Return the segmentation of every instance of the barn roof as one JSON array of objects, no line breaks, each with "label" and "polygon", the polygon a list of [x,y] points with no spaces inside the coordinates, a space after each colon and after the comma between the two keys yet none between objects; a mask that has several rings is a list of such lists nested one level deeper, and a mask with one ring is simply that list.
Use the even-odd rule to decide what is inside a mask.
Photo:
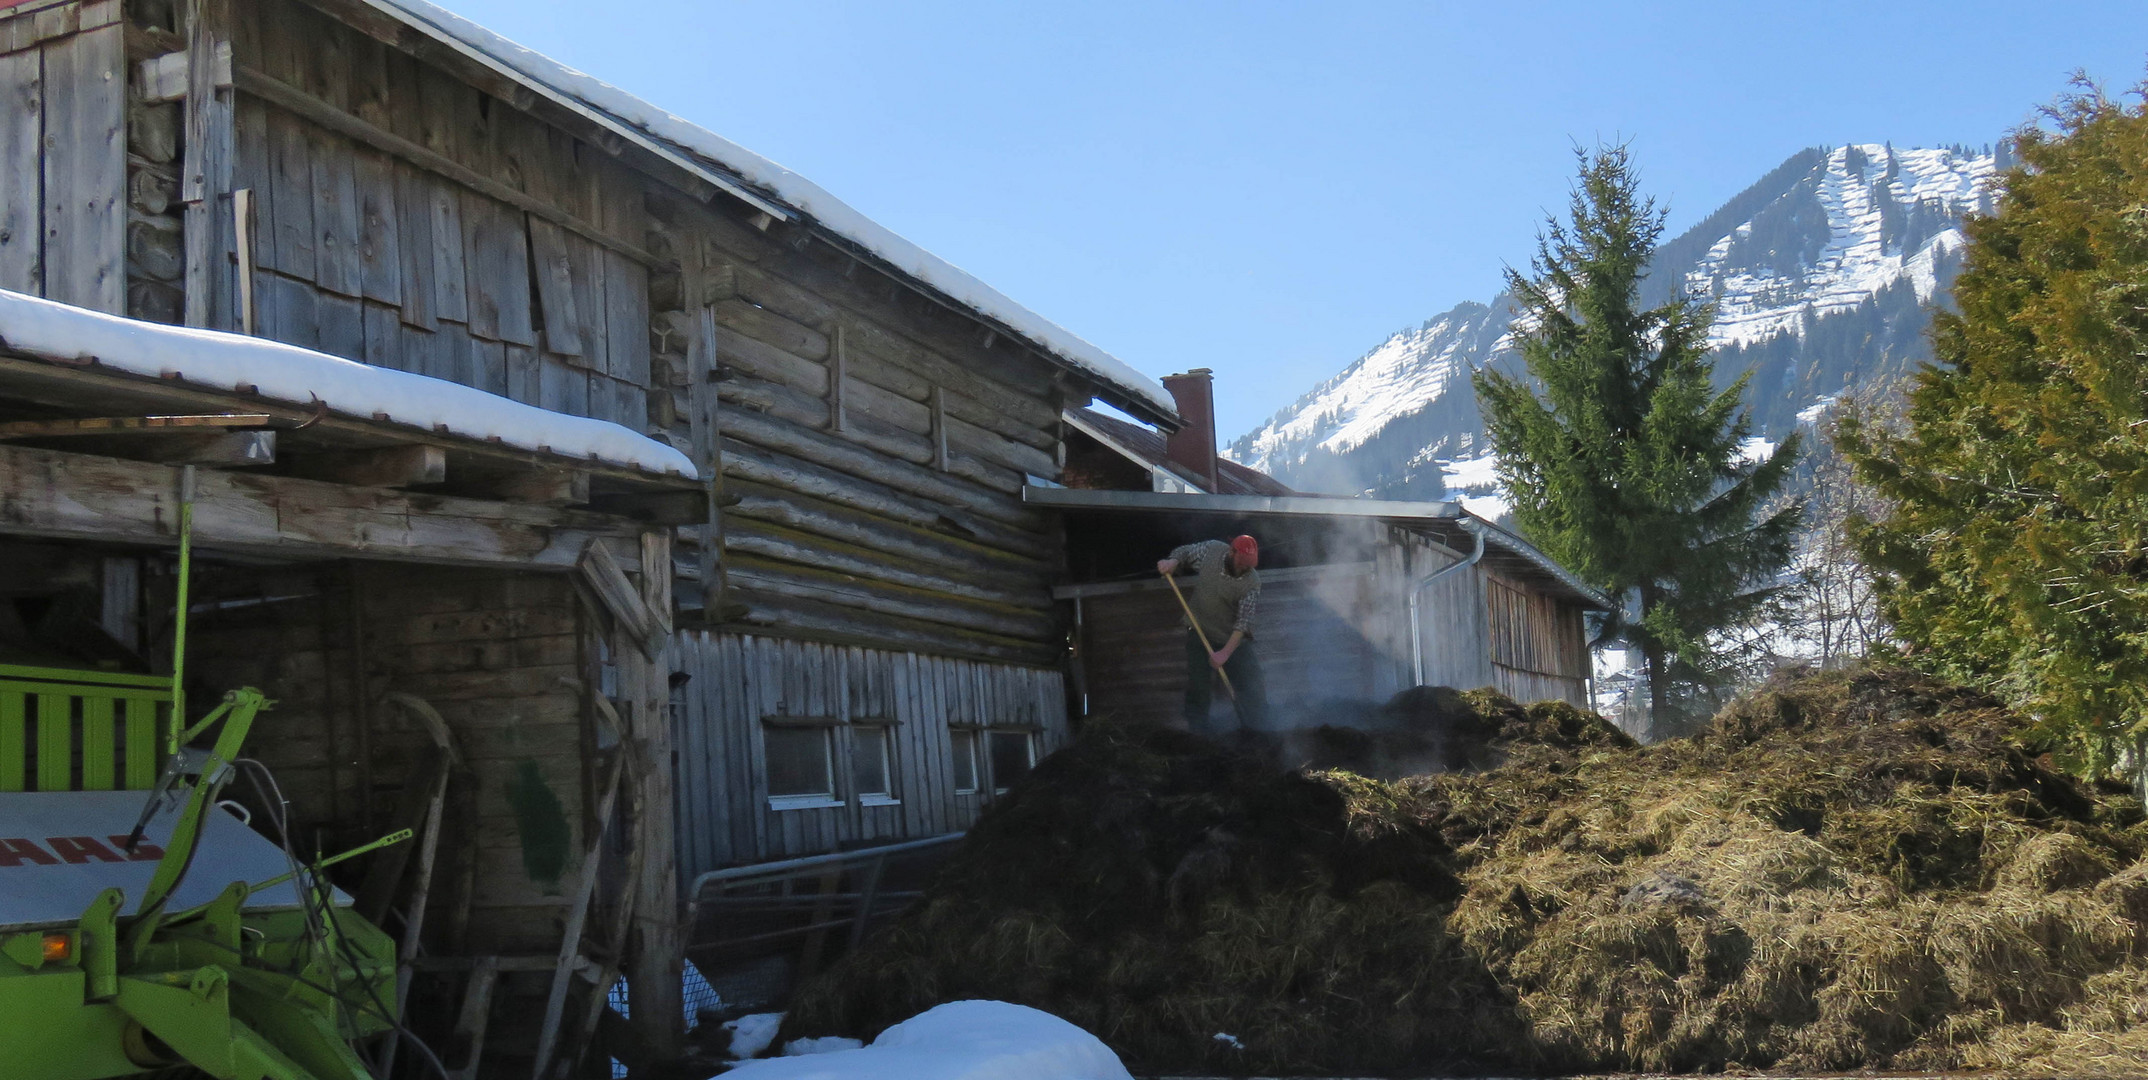
[{"label": "barn roof", "polygon": [[622,134],[693,175],[776,218],[801,223],[849,250],[909,279],[1014,339],[1027,342],[1050,360],[1099,382],[1103,399],[1135,415],[1174,426],[1178,421],[1173,401],[1162,385],[1096,346],[1016,302],[966,272],[866,217],[807,179],[720,136],[596,78],[566,66],[425,0],[361,0],[366,6],[425,35],[560,106]]},{"label": "barn roof", "polygon": [[[1151,429],[1106,415],[1094,409],[1081,408],[1068,410],[1067,419],[1118,451],[1147,466],[1166,470],[1193,485],[1206,483],[1169,457],[1166,436]],[[1295,491],[1267,474],[1219,456],[1217,461],[1218,495],[1292,495]]]}]

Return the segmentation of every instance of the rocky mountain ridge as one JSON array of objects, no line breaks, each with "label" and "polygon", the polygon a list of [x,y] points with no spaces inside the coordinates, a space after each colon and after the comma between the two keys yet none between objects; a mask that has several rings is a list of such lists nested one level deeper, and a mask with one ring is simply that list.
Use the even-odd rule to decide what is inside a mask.
[{"label": "rocky mountain ridge", "polygon": [[[1711,336],[1720,379],[1751,372],[1749,398],[1758,437],[1772,444],[1798,425],[1817,423],[1844,392],[1869,381],[1900,376],[1930,357],[1925,334],[1933,302],[1944,302],[1963,250],[1962,216],[1991,209],[1990,179],[2009,165],[2003,143],[1996,152],[1959,147],[1901,150],[1884,143],[1801,150],[1695,225],[1660,247],[1641,299],[1655,305],[1681,290],[1713,300],[1717,315]],[[1227,447],[1228,455],[1302,490],[1412,498],[1459,497],[1484,513],[1503,510],[1468,374],[1486,365],[1520,368],[1511,340],[1512,300],[1502,293],[1488,303],[1464,302],[1412,329],[1400,331]]]}]

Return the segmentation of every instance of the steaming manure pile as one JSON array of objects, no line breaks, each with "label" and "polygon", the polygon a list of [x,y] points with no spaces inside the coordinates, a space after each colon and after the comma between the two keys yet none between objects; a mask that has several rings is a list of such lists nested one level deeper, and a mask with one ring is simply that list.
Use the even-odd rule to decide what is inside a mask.
[{"label": "steaming manure pile", "polygon": [[1874,671],[1783,679],[1733,704],[1698,738],[1639,749],[1598,718],[1554,702],[1522,707],[1487,691],[1448,697],[1448,724],[1466,733],[1475,770],[1384,782],[1341,771],[1294,773],[1177,731],[1097,721],[983,818],[917,907],[800,993],[785,1034],[866,1036],[938,1002],[981,996],[1039,1006],[1098,1033],[1138,1070],[1293,1073],[1991,1069],[2073,1075],[2148,1075],[2148,826],[2130,793],[2065,777],[2016,740],[2017,719],[1989,699],[1906,673]]}]

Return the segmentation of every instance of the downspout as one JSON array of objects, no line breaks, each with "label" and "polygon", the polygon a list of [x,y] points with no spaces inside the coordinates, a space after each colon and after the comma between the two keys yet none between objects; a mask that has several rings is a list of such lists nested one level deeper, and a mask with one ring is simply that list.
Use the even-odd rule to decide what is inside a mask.
[{"label": "downspout", "polygon": [[1485,551],[1485,535],[1481,525],[1465,518],[1460,523],[1461,527],[1472,534],[1474,542],[1471,554],[1464,560],[1439,569],[1417,582],[1411,592],[1408,603],[1408,613],[1411,637],[1414,686],[1425,686],[1425,665],[1422,641],[1422,596],[1429,587],[1450,574],[1463,570],[1479,562]]}]

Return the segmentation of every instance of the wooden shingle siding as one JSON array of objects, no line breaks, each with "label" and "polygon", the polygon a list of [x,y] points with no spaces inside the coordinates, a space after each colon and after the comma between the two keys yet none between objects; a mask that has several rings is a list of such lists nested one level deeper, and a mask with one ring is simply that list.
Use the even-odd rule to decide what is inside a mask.
[{"label": "wooden shingle siding", "polygon": [[[682,879],[723,866],[930,836],[968,828],[988,796],[954,794],[949,736],[951,726],[1004,725],[1036,730],[1040,759],[1068,738],[1061,675],[1055,670],[920,656],[916,654],[728,633],[686,632],[678,636],[675,657],[680,670],[691,676],[677,721],[678,806]],[[834,730],[839,807],[779,810],[769,809],[762,736],[765,717],[828,717],[841,722]],[[896,801],[891,805],[863,805],[850,788],[851,722],[859,720],[892,721],[891,766]]]}]

